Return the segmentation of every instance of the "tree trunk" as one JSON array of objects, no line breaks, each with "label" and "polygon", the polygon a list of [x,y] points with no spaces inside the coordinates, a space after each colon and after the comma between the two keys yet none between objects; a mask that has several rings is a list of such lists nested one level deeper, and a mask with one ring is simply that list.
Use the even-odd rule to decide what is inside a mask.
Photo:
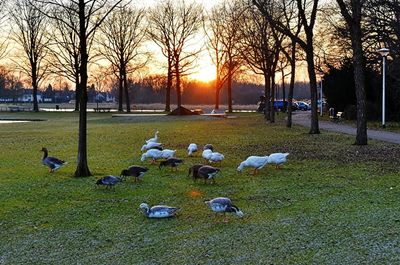
[{"label": "tree trunk", "polygon": [[74,111],[79,111],[79,104],[81,95],[80,90],[79,78],[79,74],[76,74],[75,77],[75,107]]},{"label": "tree trunk", "polygon": [[33,111],[35,112],[39,112],[38,102],[37,97],[38,88],[37,75],[37,68],[35,63],[31,63],[31,68],[32,70],[31,75],[32,73],[32,77],[33,101]]},{"label": "tree trunk", "polygon": [[128,113],[131,112],[130,104],[130,100],[128,84],[126,71],[124,70],[123,78],[124,84],[125,97],[126,103],[126,110]]},{"label": "tree trunk", "polygon": [[227,80],[227,84],[228,100],[228,112],[231,113],[233,112],[232,103],[232,72],[230,67]]},{"label": "tree trunk", "polygon": [[122,67],[120,67],[119,72],[118,83],[119,81],[118,90],[118,110],[119,112],[123,112],[123,78]]},{"label": "tree trunk", "polygon": [[264,73],[264,80],[265,82],[264,87],[265,103],[264,112],[264,116],[265,120],[269,121],[270,119],[270,79],[268,74],[266,73]]},{"label": "tree trunk", "polygon": [[362,35],[361,31],[360,26],[352,25],[352,35],[353,57],[354,71],[355,85],[357,105],[357,131],[355,145],[367,145],[368,140],[367,135],[367,127],[366,106],[365,83],[365,77],[363,61],[364,61],[363,55],[362,44]]},{"label": "tree trunk", "polygon": [[87,50],[86,27],[86,23],[85,4],[85,0],[79,0],[79,27],[80,47],[81,61],[80,74],[81,80],[80,85],[81,95],[80,99],[79,130],[78,155],[77,163],[77,168],[75,172],[75,177],[91,176],[91,173],[88,167],[87,160],[87,78],[88,80],[87,71],[88,57]]},{"label": "tree trunk", "polygon": [[270,119],[270,123],[275,123],[275,88],[275,76],[273,73],[271,76],[271,104]]},{"label": "tree trunk", "polygon": [[166,103],[165,110],[166,112],[170,112],[171,110],[170,106],[171,98],[172,78],[173,79],[172,67],[172,63],[170,59],[168,61],[168,68],[167,79],[166,96]]},{"label": "tree trunk", "polygon": [[285,81],[285,77],[283,69],[282,72],[282,99],[284,103],[286,99],[286,92]]},{"label": "tree trunk", "polygon": [[288,113],[286,126],[289,128],[293,127],[292,126],[292,113],[293,97],[295,80],[296,64],[296,43],[293,39],[292,41],[291,58],[290,62],[291,68],[291,76],[289,88],[288,97],[288,104],[287,109]]},{"label": "tree trunk", "polygon": [[181,100],[181,86],[180,77],[179,66],[177,62],[179,60],[176,60],[175,67],[176,86],[177,100],[177,106],[179,110],[181,106],[182,105]]},{"label": "tree trunk", "polygon": [[217,110],[219,109],[219,105],[220,97],[219,99],[220,93],[220,77],[217,71],[217,74],[215,82],[215,108],[213,109]]},{"label": "tree trunk", "polygon": [[[353,54],[354,77],[357,107],[357,129],[355,145],[367,145],[367,130],[366,107],[365,82],[364,63],[361,23],[363,5],[366,1],[357,0],[351,1],[351,5],[348,6],[343,0],[337,0],[341,13],[345,20],[350,31]],[[351,9],[351,12],[348,10]]]},{"label": "tree trunk", "polygon": [[311,105],[311,127],[309,133],[312,134],[318,134],[320,133],[318,120],[317,103],[317,81],[315,72],[314,57],[313,50],[312,33],[308,34],[307,35],[307,47],[306,54],[307,66],[310,83]]}]

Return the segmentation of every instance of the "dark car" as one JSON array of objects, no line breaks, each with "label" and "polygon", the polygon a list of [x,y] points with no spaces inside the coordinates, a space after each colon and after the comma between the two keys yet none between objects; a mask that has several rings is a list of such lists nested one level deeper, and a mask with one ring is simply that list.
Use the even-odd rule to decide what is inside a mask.
[{"label": "dark car", "polygon": [[287,107],[287,101],[279,100],[278,101],[274,101],[274,106],[275,110],[282,111],[286,111]]},{"label": "dark car", "polygon": [[298,101],[293,104],[297,107],[297,109],[304,111],[311,110],[311,106],[307,103],[303,101]]},{"label": "dark car", "polygon": [[[287,110],[288,102],[286,101],[280,100],[276,100],[278,101],[274,101],[274,106],[275,110],[283,112],[286,112]],[[265,102],[261,101],[259,103],[258,101],[258,106],[257,111],[259,112],[263,112],[265,107]],[[294,102],[292,105],[292,111],[296,110],[298,109],[296,104]]]}]

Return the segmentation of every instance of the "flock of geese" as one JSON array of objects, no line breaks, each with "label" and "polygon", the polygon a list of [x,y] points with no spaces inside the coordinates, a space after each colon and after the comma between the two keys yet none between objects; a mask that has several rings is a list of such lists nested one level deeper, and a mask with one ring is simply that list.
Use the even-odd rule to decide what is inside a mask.
[{"label": "flock of geese", "polygon": [[[169,167],[173,170],[177,170],[178,166],[182,164],[184,159],[175,158],[176,150],[164,149],[158,138],[159,131],[157,131],[153,138],[147,139],[141,149],[143,153],[141,157],[142,162],[149,159],[153,165],[159,159],[163,159],[159,164],[159,169],[165,167]],[[215,182],[215,177],[220,171],[220,169],[210,165],[214,163],[221,163],[225,158],[223,154],[215,152],[212,144],[207,144],[203,146],[202,156],[207,164],[195,164],[189,168],[188,176],[191,176],[194,181],[198,179],[203,179],[205,184],[209,181]],[[288,153],[274,153],[267,156],[250,156],[237,167],[237,171],[241,172],[247,167],[253,168],[253,174],[257,174],[259,170],[269,164],[273,164],[278,168],[287,161]],[[119,177],[110,175],[101,178],[96,181],[96,185],[104,185],[107,189],[111,189],[118,183],[124,181],[128,177],[133,177],[135,182],[140,182],[145,174],[149,169],[143,166],[133,165],[124,170],[123,168]],[[233,213],[239,217],[243,217],[243,212],[236,206],[232,202],[229,198],[223,197],[218,197],[211,200],[205,201],[211,210],[217,213]],[[178,212],[179,208],[165,205],[156,205],[151,207],[146,203],[141,203],[139,207],[147,218],[159,218],[172,217]],[[43,147],[41,151],[44,152],[42,163],[48,167],[51,173],[68,163],[57,158],[48,156],[48,150]],[[192,156],[199,150],[197,144],[191,143],[188,147],[188,156]]]}]

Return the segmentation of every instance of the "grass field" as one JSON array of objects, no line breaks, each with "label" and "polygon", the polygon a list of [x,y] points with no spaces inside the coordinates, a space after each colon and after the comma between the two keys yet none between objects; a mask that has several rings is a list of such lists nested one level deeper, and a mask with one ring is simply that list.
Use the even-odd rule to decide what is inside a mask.
[{"label": "grass field", "polygon": [[[261,114],[242,114],[236,119],[184,118],[111,118],[110,114],[89,114],[88,129],[89,166],[94,176],[77,179],[72,177],[76,164],[78,114],[70,113],[16,113],[0,114],[2,118],[39,118],[47,121],[0,125],[2,151],[0,157],[0,264],[400,264],[400,146],[371,141],[367,147],[353,147],[354,137],[325,132],[320,135],[309,135],[307,128],[297,127],[286,129],[281,121],[273,125],[264,123]],[[116,186],[114,191],[95,188],[95,180],[107,174],[118,175],[122,169],[133,164],[140,164],[140,148],[146,138],[151,138],[156,130],[160,131],[160,140],[166,147],[178,150],[178,156],[186,159],[176,174],[167,169],[160,172],[156,166],[151,166],[142,183],[137,185],[131,179]],[[195,183],[186,176],[188,166],[202,161],[201,154],[193,158],[186,158],[186,148],[191,141],[201,145],[209,143],[226,156],[215,184]],[[273,152],[290,152],[289,161],[280,171],[269,165],[256,176],[236,172],[237,165],[249,155],[265,155]],[[202,201],[218,196],[228,196],[246,214],[242,219],[230,215],[225,223],[222,216],[215,216]],[[146,219],[137,207],[143,202],[154,204],[164,204],[181,207],[180,214],[175,218],[160,220]],[[52,155],[70,162],[54,174],[41,164],[42,153],[38,150],[46,146]]]},{"label": "grass field", "polygon": [[[381,121],[376,121],[368,120],[367,123],[367,128],[369,129],[386,131],[395,132],[400,132],[400,122],[392,121],[386,121],[385,124],[386,127],[383,130]],[[339,122],[356,127],[357,125],[357,121],[355,120],[349,120],[343,119]],[[328,114],[327,113],[322,116],[324,117],[319,116],[319,120],[324,121],[331,121]]]}]

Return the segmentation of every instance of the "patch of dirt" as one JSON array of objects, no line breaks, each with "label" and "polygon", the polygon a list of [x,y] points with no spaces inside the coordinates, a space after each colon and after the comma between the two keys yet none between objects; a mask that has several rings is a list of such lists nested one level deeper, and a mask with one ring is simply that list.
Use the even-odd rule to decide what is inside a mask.
[{"label": "patch of dirt", "polygon": [[327,142],[303,144],[295,143],[291,141],[278,145],[267,146],[269,150],[282,150],[282,152],[288,152],[299,160],[313,159],[320,160],[334,160],[338,162],[345,163],[370,162],[391,162],[400,165],[400,146],[388,144],[371,145],[363,146],[336,144]]},{"label": "patch of dirt", "polygon": [[151,122],[155,122],[186,121],[210,121],[221,120],[218,118],[213,117],[198,115],[188,115],[180,116],[160,115],[158,116],[148,115],[142,114],[144,115],[131,116],[121,117],[123,116],[114,117],[113,116],[112,121],[116,122],[127,123],[136,123]]},{"label": "patch of dirt", "polygon": [[167,115],[199,115],[200,113],[196,111],[197,112],[193,111],[192,111],[184,107],[181,106],[175,109],[170,113]]}]

